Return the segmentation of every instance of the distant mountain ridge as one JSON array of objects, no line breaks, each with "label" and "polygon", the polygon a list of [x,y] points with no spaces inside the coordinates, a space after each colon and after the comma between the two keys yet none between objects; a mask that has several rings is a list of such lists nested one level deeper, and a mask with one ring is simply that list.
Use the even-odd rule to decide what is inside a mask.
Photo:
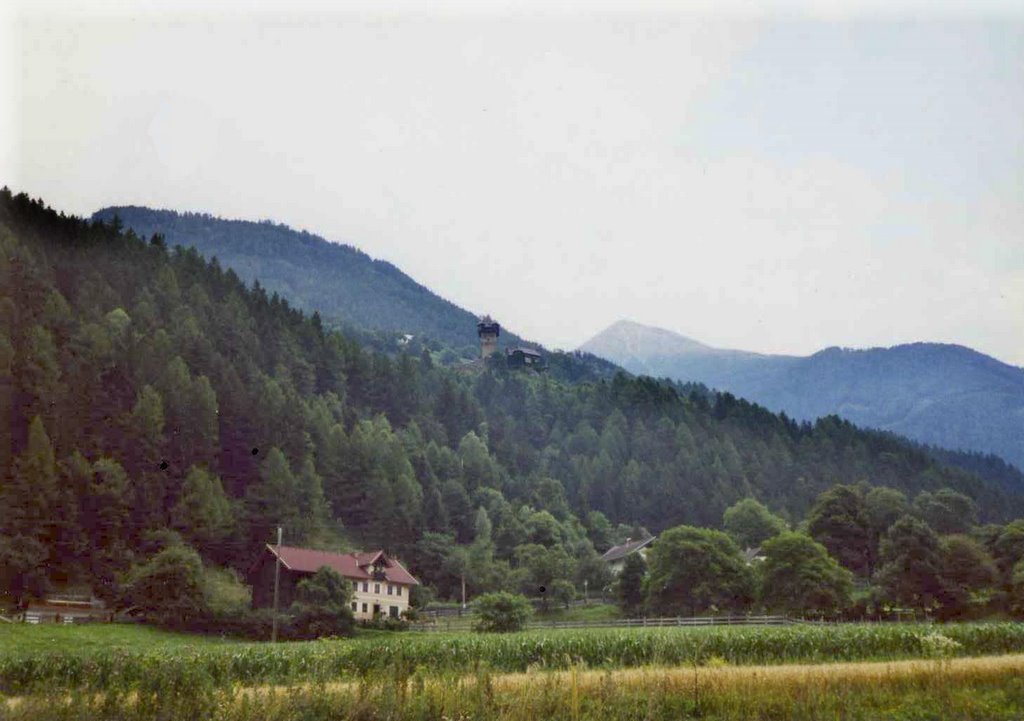
[{"label": "distant mountain ridge", "polygon": [[762,354],[715,348],[667,330],[621,320],[582,345],[582,349],[621,365],[631,372],[706,384],[803,420],[836,414],[861,426],[889,430],[921,442],[942,447],[995,454],[1024,468],[1024,370],[960,345],[924,342],[860,350],[830,347],[806,357]]},{"label": "distant mountain ridge", "polygon": [[[329,241],[319,236],[268,221],[227,220],[200,213],[186,213],[135,206],[109,206],[94,213],[91,219],[111,222],[116,215],[125,226],[144,238],[160,232],[169,246],[195,247],[205,258],[217,257],[222,266],[233,269],[248,284],[257,279],[268,292],[276,292],[298,308],[308,311],[319,310],[322,315],[364,328],[426,335],[456,348],[475,344],[476,316],[426,288],[389,262],[376,259],[350,245]],[[522,339],[502,327],[502,340],[512,346]]]},{"label": "distant mountain ridge", "polygon": [[[332,242],[313,234],[269,221],[228,220],[203,213],[158,210],[137,206],[110,206],[94,213],[91,220],[111,223],[116,216],[123,226],[144,239],[156,233],[162,234],[168,247],[193,247],[205,258],[216,258],[222,267],[232,269],[247,285],[257,280],[268,293],[276,293],[295,307],[308,312],[318,311],[325,320],[338,322],[352,335],[366,330],[410,334],[436,342],[468,359],[479,355],[476,331],[477,315],[439,296],[388,262],[375,259],[351,245]],[[593,380],[610,377],[622,370],[608,361],[586,353],[549,351],[539,344],[528,342],[502,325],[499,347],[514,347],[526,343],[544,350],[549,374],[567,381]],[[375,340],[364,336],[360,341],[371,344]]]}]

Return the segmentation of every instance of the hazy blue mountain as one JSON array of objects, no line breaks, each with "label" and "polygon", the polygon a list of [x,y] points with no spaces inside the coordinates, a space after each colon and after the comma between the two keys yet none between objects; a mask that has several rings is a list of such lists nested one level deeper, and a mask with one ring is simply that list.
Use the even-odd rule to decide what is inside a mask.
[{"label": "hazy blue mountain", "polygon": [[619,364],[632,372],[685,381],[698,381],[801,419],[813,419],[834,413],[861,426],[889,430],[930,445],[995,454],[1024,468],[1024,369],[1007,364],[963,346],[933,343],[915,343],[886,348],[855,350],[831,347],[805,357],[760,354],[715,348],[666,330],[620,320],[581,346],[585,350]]}]

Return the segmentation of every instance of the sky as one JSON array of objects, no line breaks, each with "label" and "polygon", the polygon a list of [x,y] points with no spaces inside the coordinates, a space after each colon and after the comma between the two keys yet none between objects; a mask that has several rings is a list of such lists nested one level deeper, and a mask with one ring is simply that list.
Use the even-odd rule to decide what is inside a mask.
[{"label": "sky", "polygon": [[285,223],[385,258],[440,295],[549,347],[573,348],[622,317],[675,331],[712,345],[771,353],[806,354],[827,346],[870,347],[917,341],[958,342],[1024,367],[1024,5],[1017,3],[652,3],[276,3],[46,2],[8,4],[0,23],[0,182],[68,212],[87,214],[110,204],[134,204]]}]

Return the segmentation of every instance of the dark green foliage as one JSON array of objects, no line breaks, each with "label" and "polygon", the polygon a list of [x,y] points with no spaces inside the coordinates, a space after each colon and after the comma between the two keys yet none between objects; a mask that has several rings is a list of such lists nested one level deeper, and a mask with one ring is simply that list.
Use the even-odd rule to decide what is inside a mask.
[{"label": "dark green foliage", "polygon": [[769,539],[785,531],[787,527],[785,521],[771,513],[768,508],[754,498],[745,498],[726,510],[723,517],[723,524],[724,528],[742,548],[756,548]]},{"label": "dark green foliage", "polygon": [[1009,607],[1012,613],[1019,618],[1024,617],[1024,561],[1020,561],[1011,569],[1009,588]]},{"label": "dark green foliage", "polygon": [[941,539],[940,543],[942,594],[941,600],[944,616],[951,617],[961,616],[967,612],[972,604],[984,603],[991,597],[993,589],[999,578],[998,570],[990,554],[981,543],[974,539],[963,535],[950,535]]},{"label": "dark green foliage", "polygon": [[563,596],[567,585],[572,588],[570,580],[573,570],[573,560],[565,550],[560,547],[548,548],[538,544],[526,544],[515,548],[515,559],[520,575],[520,589],[523,594],[540,599],[544,610],[548,609],[551,602],[565,601],[554,590],[561,585]]},{"label": "dark green foliage", "polygon": [[627,556],[624,562],[623,567],[616,580],[615,587],[617,601],[624,612],[631,615],[636,613],[642,608],[644,601],[644,589],[643,584],[647,571],[647,565],[641,553],[634,553]]},{"label": "dark green foliage", "polygon": [[762,550],[766,557],[760,570],[762,585],[762,601],[769,609],[790,614],[832,614],[849,606],[853,575],[829,556],[826,548],[804,534],[787,532],[766,541]]},{"label": "dark green foliage", "polygon": [[745,562],[735,542],[724,532],[681,525],[662,533],[648,555],[647,604],[656,613],[667,615],[694,615],[707,612],[736,611],[746,608],[753,599],[755,591],[755,578],[752,570]]},{"label": "dark green foliage", "polygon": [[50,557],[56,555],[61,526],[57,470],[53,447],[40,416],[36,416],[29,425],[27,445],[24,451],[15,461],[12,475],[0,486],[0,583],[13,600],[22,601],[24,595],[39,597],[48,589],[50,580],[44,570]]},{"label": "dark green foliage", "polygon": [[350,633],[353,627],[353,615],[349,604],[351,585],[336,571],[327,567],[322,567],[313,575],[300,581],[296,588],[296,599],[290,610],[291,619],[290,623],[291,635],[298,638],[317,638],[323,636],[336,636]]},{"label": "dark green foliage", "polygon": [[875,553],[874,540],[863,494],[860,488],[838,485],[821,494],[808,514],[808,533],[827,549],[829,554],[854,573],[865,576],[870,575],[874,567]]},{"label": "dark green foliage", "polygon": [[932,493],[924,490],[915,497],[913,505],[913,513],[940,534],[964,533],[977,523],[978,512],[977,505],[968,497],[951,489],[944,488]]},{"label": "dark green foliage", "polygon": [[1024,519],[1019,519],[1007,524],[1004,528],[1000,529],[992,542],[992,552],[998,566],[1004,577],[1008,577],[1016,564],[1024,559]]},{"label": "dark green foliage", "polygon": [[478,631],[485,632],[509,632],[522,630],[534,611],[526,597],[505,592],[483,594],[475,600],[474,605],[478,618],[474,628]]},{"label": "dark green foliage", "polygon": [[202,563],[200,557],[192,548],[175,545],[164,549],[145,562],[133,568],[129,574],[121,603],[155,624],[178,628],[187,628],[192,621],[206,613]]},{"label": "dark green foliage", "polygon": [[933,530],[920,520],[906,515],[894,524],[882,539],[879,555],[880,566],[877,579],[889,600],[904,607],[918,609],[930,609],[938,605],[942,597],[942,559],[939,539]]},{"label": "dark green foliage", "polygon": [[897,490],[882,486],[871,488],[864,496],[864,510],[866,519],[875,545],[880,538],[891,526],[898,519],[909,512],[909,504],[905,494]]},{"label": "dark green foliage", "polygon": [[548,593],[553,603],[568,608],[570,604],[576,597],[576,589],[573,583],[567,579],[556,579],[552,584]]}]

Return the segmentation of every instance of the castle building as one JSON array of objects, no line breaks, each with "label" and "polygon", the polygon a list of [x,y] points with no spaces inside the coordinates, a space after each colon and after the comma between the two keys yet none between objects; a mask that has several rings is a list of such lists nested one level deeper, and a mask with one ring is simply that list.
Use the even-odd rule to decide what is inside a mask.
[{"label": "castle building", "polygon": [[477,325],[481,351],[481,359],[486,359],[494,353],[497,349],[497,344],[500,333],[500,325],[488,315],[484,315],[480,320]]}]

